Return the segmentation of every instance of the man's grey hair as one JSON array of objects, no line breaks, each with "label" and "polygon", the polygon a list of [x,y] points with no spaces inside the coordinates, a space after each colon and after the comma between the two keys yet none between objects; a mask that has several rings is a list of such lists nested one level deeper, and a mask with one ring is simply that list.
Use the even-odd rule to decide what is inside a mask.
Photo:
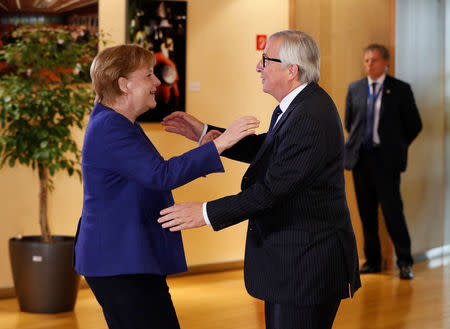
[{"label": "man's grey hair", "polygon": [[275,33],[269,37],[271,38],[282,38],[282,43],[279,52],[279,56],[283,66],[286,67],[292,64],[297,65],[299,69],[299,74],[298,79],[302,82],[318,82],[320,78],[320,53],[317,44],[313,38],[305,32],[293,30],[286,30]]},{"label": "man's grey hair", "polygon": [[384,45],[373,43],[374,44],[369,44],[368,46],[364,48],[364,53],[368,52],[366,51],[371,51],[375,50],[379,51],[381,55],[384,60],[390,60],[390,55],[389,51]]}]

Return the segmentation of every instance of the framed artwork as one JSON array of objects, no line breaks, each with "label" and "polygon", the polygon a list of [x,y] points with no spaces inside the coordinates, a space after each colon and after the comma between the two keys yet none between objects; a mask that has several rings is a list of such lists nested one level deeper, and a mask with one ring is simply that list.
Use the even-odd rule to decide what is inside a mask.
[{"label": "framed artwork", "polygon": [[128,19],[127,42],[139,45],[153,52],[157,61],[154,70],[161,83],[156,95],[157,105],[155,109],[150,110],[139,117],[138,122],[159,122],[167,115],[175,111],[185,111],[186,63],[186,31],[187,1],[162,1],[128,0]]}]

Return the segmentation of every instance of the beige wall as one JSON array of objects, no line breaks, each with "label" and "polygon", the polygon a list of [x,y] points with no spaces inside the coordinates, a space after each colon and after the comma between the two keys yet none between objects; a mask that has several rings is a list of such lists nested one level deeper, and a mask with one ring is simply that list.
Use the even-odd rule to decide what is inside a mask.
[{"label": "beige wall", "polygon": [[[450,244],[450,176],[448,173],[450,166],[450,33],[445,33],[444,50],[445,48],[445,68],[444,72],[445,98],[445,111],[446,115],[445,124],[445,136],[446,158],[444,162],[445,165],[446,177],[445,220],[444,239],[444,244]],[[450,31],[450,0],[445,0],[445,31]]]},{"label": "beige wall", "polygon": [[[260,131],[267,129],[271,112],[276,103],[271,97],[262,93],[260,80],[254,69],[262,53],[256,50],[256,34],[269,34],[288,27],[288,0],[259,0],[256,7],[254,0],[189,0],[188,5],[187,50],[187,85],[191,82],[201,82],[201,92],[187,92],[187,111],[210,123],[226,126],[241,115],[254,114],[262,121]],[[0,171],[0,216],[2,223],[0,234],[0,288],[13,286],[7,252],[7,242],[9,238],[18,234],[38,234],[38,175],[25,167],[5,168]],[[218,233],[208,228],[188,231],[183,233],[188,265],[195,265],[242,260],[244,247],[246,222]],[[51,193],[49,205],[50,225],[54,234],[74,235],[82,206],[82,185],[76,178],[69,178],[59,173],[55,180],[55,191]],[[202,201],[238,192],[242,176],[247,166],[224,159],[226,173],[211,175],[173,191],[176,202],[193,201]],[[125,42],[125,0],[99,0],[99,25],[111,45]],[[158,124],[145,124],[144,129],[165,159],[197,146],[191,142],[164,132]],[[76,130],[77,138],[81,147],[83,133]]]}]

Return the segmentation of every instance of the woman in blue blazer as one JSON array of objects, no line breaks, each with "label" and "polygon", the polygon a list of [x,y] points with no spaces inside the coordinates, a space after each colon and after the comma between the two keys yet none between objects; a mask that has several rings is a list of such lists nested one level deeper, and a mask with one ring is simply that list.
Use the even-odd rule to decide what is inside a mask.
[{"label": "woman in blue blazer", "polygon": [[109,328],[134,329],[162,328],[167,329],[180,328],[166,282],[166,275],[186,271],[187,267],[180,233],[173,233],[162,229],[157,222],[159,211],[174,203],[171,190],[206,174],[224,171],[219,154],[242,138],[253,133],[259,122],[254,117],[245,117],[235,121],[222,136],[180,156],[164,160],[135,120],[139,115],[156,106],[155,93],[160,82],[153,72],[155,59],[152,53],[136,45],[121,45],[105,49],[96,56],[91,67],[91,77],[96,96],[96,104],[92,110],[86,131],[82,153],[83,187],[84,194],[82,215],[78,226],[74,251],[74,266],[77,272],[84,275],[103,310]]}]

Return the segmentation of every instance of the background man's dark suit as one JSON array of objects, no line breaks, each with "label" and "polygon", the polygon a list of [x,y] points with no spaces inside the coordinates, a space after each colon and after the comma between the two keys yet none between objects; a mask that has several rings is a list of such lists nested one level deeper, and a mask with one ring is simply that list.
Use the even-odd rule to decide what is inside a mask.
[{"label": "background man's dark suit", "polygon": [[411,255],[411,244],[403,211],[403,206],[400,193],[400,173],[406,170],[408,148],[412,141],[416,138],[422,127],[421,121],[410,86],[403,82],[390,76],[386,75],[383,87],[378,128],[380,143],[371,150],[364,150],[363,143],[367,108],[368,88],[368,77],[350,84],[346,101],[345,127],[349,134],[345,147],[345,169],[353,169],[353,174],[358,205],[363,227],[365,242],[364,246],[367,262],[376,267],[381,266],[380,244],[378,234],[378,221],[377,207],[380,202],[382,207],[387,228],[395,247],[398,265],[411,265],[413,261]]}]

